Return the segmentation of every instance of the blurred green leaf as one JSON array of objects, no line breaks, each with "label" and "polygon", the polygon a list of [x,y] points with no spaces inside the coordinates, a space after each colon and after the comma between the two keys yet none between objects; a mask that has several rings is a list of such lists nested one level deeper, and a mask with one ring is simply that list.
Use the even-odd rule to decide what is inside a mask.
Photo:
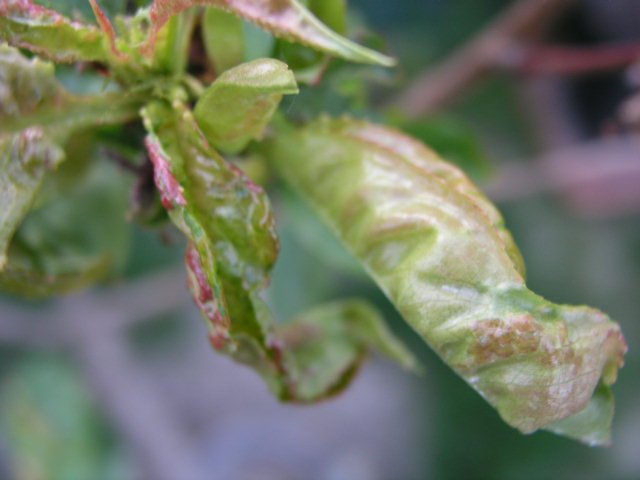
[{"label": "blurred green leaf", "polygon": [[242,20],[238,17],[225,11],[215,8],[207,8],[202,21],[202,30],[204,43],[206,51],[214,66],[215,70],[218,74],[238,65],[244,61],[245,57],[245,34]]},{"label": "blurred green leaf", "polygon": [[54,170],[65,156],[61,146],[76,129],[127,119],[136,114],[136,95],[111,94],[102,96],[76,96],[69,94],[61,88],[55,79],[53,65],[38,59],[27,59],[14,48],[0,45],[0,139],[0,197],[3,207],[0,217],[0,271],[6,263],[6,250],[14,233],[31,207],[46,173]]},{"label": "blurred green leaf", "polygon": [[14,46],[28,49],[46,58],[60,62],[89,61],[108,62],[113,56],[108,35],[99,29],[92,25],[75,22],[54,11],[41,6],[30,0],[4,0],[0,5],[0,38]]},{"label": "blurred green leaf", "polygon": [[[32,211],[25,219],[13,238],[8,253],[8,261],[0,276],[0,289],[17,295],[29,297],[45,297],[62,294],[85,287],[103,278],[115,269],[122,269],[127,258],[130,230],[125,218],[127,207],[127,183],[111,164],[93,162],[89,170],[79,175],[74,181],[60,179],[65,176],[72,177],[65,170],[74,166],[74,162],[64,163],[60,173],[53,175],[43,187],[43,193],[47,198],[47,202]],[[62,180],[66,186],[63,190],[57,183]]]},{"label": "blurred green leaf", "polygon": [[194,114],[202,130],[211,144],[224,152],[236,153],[244,149],[251,140],[259,139],[285,94],[296,94],[298,90],[293,74],[284,63],[271,59],[263,59],[243,64],[225,72],[207,89],[197,102]]},{"label": "blurred green leaf", "polygon": [[149,41],[151,47],[155,41],[157,33],[172,16],[189,7],[198,5],[221,8],[257,24],[277,36],[306,45],[324,52],[355,62],[370,63],[391,66],[396,63],[393,59],[369,49],[358,45],[332,31],[315,17],[309,10],[296,0],[270,0],[259,2],[248,0],[195,0],[183,2],[175,2],[171,0],[155,0],[151,8],[151,17],[153,21],[152,31]]},{"label": "blurred green leaf", "polygon": [[309,9],[322,21],[328,26],[338,33],[343,35],[347,30],[347,4],[346,0],[309,0],[308,5]]},{"label": "blurred green leaf", "polygon": [[16,230],[31,207],[46,172],[54,168],[63,159],[63,153],[60,148],[45,137],[42,130],[33,128],[16,135],[0,137],[0,203],[2,207],[0,214],[0,273],[6,267],[7,257],[6,253],[11,239]]},{"label": "blurred green leaf", "polygon": [[[324,119],[300,130],[282,128],[267,148],[284,178],[307,199],[358,258],[409,323],[448,364],[497,409],[506,422],[526,433],[546,427],[592,444],[600,444],[608,438],[612,412],[599,395],[591,399],[595,388],[609,389],[623,361],[626,344],[618,326],[602,313],[592,308],[554,305],[529,291],[524,284],[522,259],[497,210],[457,168],[445,162],[422,144],[391,129],[345,118],[340,120]],[[555,422],[577,415],[557,429]],[[586,408],[603,414],[580,415]]]}]

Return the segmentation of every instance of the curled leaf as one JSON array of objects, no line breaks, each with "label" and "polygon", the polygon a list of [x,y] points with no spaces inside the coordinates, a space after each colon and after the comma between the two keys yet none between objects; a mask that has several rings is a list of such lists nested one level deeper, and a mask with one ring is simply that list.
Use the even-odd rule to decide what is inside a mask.
[{"label": "curled leaf", "polygon": [[373,309],[359,302],[348,301],[331,305],[312,312],[285,326],[277,326],[260,295],[269,278],[269,272],[278,254],[278,244],[270,205],[265,193],[234,166],[226,162],[211,148],[185,105],[178,100],[172,103],[156,101],[144,109],[143,114],[148,132],[147,147],[154,166],[156,183],[171,218],[189,240],[186,257],[189,285],[195,301],[208,323],[210,341],[214,348],[253,368],[262,375],[273,392],[284,401],[309,402],[336,394],[346,386],[371,348],[377,349],[408,366],[413,366],[413,359],[391,336]]},{"label": "curled leaf", "polygon": [[1,0],[0,5],[0,39],[5,41],[16,47],[28,49],[46,58],[60,62],[89,61],[108,62],[112,57],[113,38],[103,31],[93,26],[73,21],[54,11],[41,6],[30,0]]},{"label": "curled leaf", "polygon": [[281,101],[284,94],[294,94],[299,92],[293,74],[284,63],[273,59],[260,59],[240,65],[223,73],[204,93],[197,103],[194,113],[200,127],[210,142],[217,148],[225,152],[236,153],[245,148],[249,141],[260,138],[265,128]]},{"label": "curled leaf", "polygon": [[619,327],[600,311],[591,308],[556,305],[532,293],[525,286],[520,256],[496,209],[458,169],[446,163],[420,143],[397,132],[361,121],[325,119],[302,129],[283,131],[268,144],[268,152],[287,181],[306,198],[363,264],[410,325],[460,375],[497,409],[506,422],[526,433],[543,427],[594,444],[606,442],[611,419],[611,397],[592,394],[608,390],[615,379],[627,347]]},{"label": "curled leaf", "polygon": [[172,16],[192,6],[205,6],[219,8],[235,14],[247,20],[255,23],[279,37],[306,45],[324,52],[355,62],[378,64],[388,66],[394,65],[395,61],[391,58],[361,46],[339,35],[327,27],[297,0],[155,0],[151,7],[152,30],[147,49],[152,50],[157,33]]}]

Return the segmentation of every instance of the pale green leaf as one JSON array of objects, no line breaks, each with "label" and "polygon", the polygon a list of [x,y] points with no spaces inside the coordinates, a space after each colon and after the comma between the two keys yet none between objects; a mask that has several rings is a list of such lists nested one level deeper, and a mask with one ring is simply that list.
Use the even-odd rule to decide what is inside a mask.
[{"label": "pale green leaf", "polygon": [[202,21],[202,27],[203,39],[206,51],[213,64],[215,71],[219,74],[242,63],[245,58],[245,38],[244,27],[241,19],[232,14],[216,8],[207,8]]},{"label": "pale green leaf", "polygon": [[0,272],[5,267],[9,243],[20,223],[31,207],[46,172],[54,169],[64,156],[62,150],[54,143],[46,137],[41,128],[30,128],[19,134],[4,136],[0,136],[0,203],[1,207],[0,212]]},{"label": "pale green leaf", "polygon": [[607,423],[589,414],[557,426],[557,422],[586,409],[598,384],[612,385],[627,347],[619,327],[600,311],[591,308],[556,305],[530,292],[525,285],[520,257],[496,209],[458,169],[446,163],[420,143],[397,132],[361,121],[325,119],[300,130],[284,129],[268,144],[268,152],[286,180],[306,198],[363,264],[412,327],[460,375],[497,409],[506,422],[526,433],[546,427],[593,444],[607,437]]},{"label": "pale green leaf", "polygon": [[272,59],[263,59],[243,64],[225,72],[207,89],[197,103],[194,114],[202,130],[213,145],[224,152],[236,153],[242,150],[252,139],[260,139],[268,123],[281,101],[284,94],[297,94],[298,90],[294,76],[285,63]]},{"label": "pale green leaf", "polygon": [[326,26],[297,0],[186,0],[155,0],[151,8],[151,17],[153,21],[152,34],[149,41],[149,45],[154,45],[156,32],[174,15],[187,8],[194,6],[204,6],[215,7],[228,11],[257,24],[280,38],[303,44],[335,56],[356,62],[369,63],[391,66],[396,62],[391,58],[361,46],[339,35]]}]

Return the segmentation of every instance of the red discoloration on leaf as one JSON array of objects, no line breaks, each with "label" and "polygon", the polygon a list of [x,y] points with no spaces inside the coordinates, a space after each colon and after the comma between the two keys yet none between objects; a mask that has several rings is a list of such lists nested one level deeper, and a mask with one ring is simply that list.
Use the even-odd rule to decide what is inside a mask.
[{"label": "red discoloration on leaf", "polygon": [[162,204],[166,209],[170,210],[178,206],[183,207],[187,205],[183,190],[171,170],[168,160],[162,151],[160,146],[150,137],[145,138],[145,144],[154,167],[154,180],[160,192]]},{"label": "red discoloration on leaf", "polygon": [[236,174],[236,176],[242,179],[248,190],[255,194],[260,195],[264,194],[264,189],[259,185],[252,181],[245,172],[244,172],[238,167],[232,163],[228,163],[229,168]]},{"label": "red discoloration on leaf", "polygon": [[89,0],[95,16],[98,23],[102,29],[109,39],[110,47],[112,51],[115,56],[122,59],[127,56],[117,48],[116,41],[116,33],[112,24],[110,20],[106,14],[101,8],[97,2],[97,0]]},{"label": "red discoloration on leaf", "polygon": [[500,319],[489,319],[477,323],[474,329],[476,339],[471,352],[475,359],[476,365],[484,364],[511,357],[515,355],[524,355],[531,354],[545,347],[541,342],[544,332],[542,327],[529,315],[523,315],[515,318],[511,318],[508,322]]},{"label": "red discoloration on leaf", "polygon": [[223,335],[216,333],[211,332],[208,337],[209,341],[213,348],[219,351],[223,350],[227,343],[229,339],[229,335]]},{"label": "red discoloration on leaf", "polygon": [[61,15],[54,11],[41,6],[30,0],[3,0],[0,4],[0,15],[4,16],[15,15],[21,15],[27,18],[32,18],[47,19],[53,22],[62,22],[66,19]]},{"label": "red discoloration on leaf", "polygon": [[210,330],[209,337],[211,344],[218,350],[222,349],[226,345],[230,338],[229,331],[231,323],[229,317],[222,313],[221,305],[222,299],[216,297],[215,292],[208,278],[199,253],[196,247],[193,243],[189,243],[186,253],[186,264],[189,275],[189,287],[196,303],[201,311],[208,321]]},{"label": "red discoloration on leaf", "polygon": [[187,248],[186,259],[187,266],[194,276],[197,283],[196,285],[198,293],[197,299],[198,303],[205,303],[213,300],[213,291],[207,279],[204,269],[200,260],[200,256],[196,248],[192,244]]}]

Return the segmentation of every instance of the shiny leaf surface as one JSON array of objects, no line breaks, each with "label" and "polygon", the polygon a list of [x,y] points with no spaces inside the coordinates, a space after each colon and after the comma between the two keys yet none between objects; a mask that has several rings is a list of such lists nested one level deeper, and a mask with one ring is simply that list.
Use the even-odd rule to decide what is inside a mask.
[{"label": "shiny leaf surface", "polygon": [[530,292],[524,284],[522,260],[496,209],[462,173],[415,140],[387,128],[349,119],[333,120],[325,119],[298,131],[283,131],[271,142],[268,151],[283,175],[314,207],[363,264],[410,325],[460,375],[496,408],[506,422],[527,434],[543,427],[594,444],[607,443],[612,411],[612,396],[599,394],[608,391],[623,360],[626,344],[618,326],[601,312],[592,308],[556,305]]},{"label": "shiny leaf surface", "polygon": [[206,90],[196,105],[194,113],[200,127],[211,144],[224,152],[236,153],[242,150],[252,140],[261,138],[264,130],[281,101],[284,94],[296,94],[298,90],[293,74],[284,63],[271,59],[263,59],[243,64],[225,72]]}]

